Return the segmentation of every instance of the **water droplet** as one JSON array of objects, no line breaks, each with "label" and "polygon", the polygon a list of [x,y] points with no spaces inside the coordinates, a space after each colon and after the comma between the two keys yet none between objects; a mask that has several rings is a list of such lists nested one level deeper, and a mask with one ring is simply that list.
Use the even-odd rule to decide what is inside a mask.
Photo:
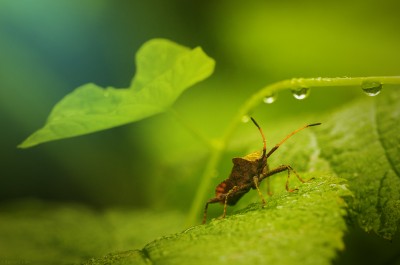
[{"label": "water droplet", "polygon": [[304,98],[308,97],[309,93],[310,93],[310,89],[306,87],[302,87],[297,89],[292,89],[292,93],[295,98],[299,100],[306,99]]},{"label": "water droplet", "polygon": [[276,101],[276,97],[277,98],[275,94],[272,94],[265,96],[263,100],[264,103],[269,104],[270,104]]},{"label": "water droplet", "polygon": [[242,118],[242,122],[245,123],[246,123],[250,121],[250,117],[248,115],[244,115]]},{"label": "water droplet", "polygon": [[380,82],[374,81],[363,81],[361,85],[362,88],[366,95],[370,96],[374,96],[378,95],[381,91],[382,87],[382,85]]}]

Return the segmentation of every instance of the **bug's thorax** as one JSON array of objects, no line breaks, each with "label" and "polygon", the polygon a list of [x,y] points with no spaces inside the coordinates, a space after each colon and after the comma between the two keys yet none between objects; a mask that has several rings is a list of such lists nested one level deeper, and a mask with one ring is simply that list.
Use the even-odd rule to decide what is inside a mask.
[{"label": "bug's thorax", "polygon": [[262,173],[266,170],[266,158],[262,156],[262,152],[258,151],[247,155],[243,157],[235,158],[232,159],[233,167],[229,177],[218,185],[216,188],[216,196],[219,196],[228,192],[235,186],[239,187],[245,185],[253,186],[253,177],[258,175]]}]

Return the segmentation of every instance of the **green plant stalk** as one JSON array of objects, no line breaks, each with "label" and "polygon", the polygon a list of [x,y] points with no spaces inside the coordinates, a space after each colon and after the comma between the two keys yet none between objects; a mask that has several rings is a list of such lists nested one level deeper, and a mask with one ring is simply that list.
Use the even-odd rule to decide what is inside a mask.
[{"label": "green plant stalk", "polygon": [[191,226],[197,224],[196,220],[200,220],[203,205],[205,204],[207,198],[206,195],[210,186],[212,177],[214,176],[222,155],[225,150],[225,147],[245,115],[247,115],[257,106],[262,103],[264,98],[286,89],[310,88],[315,87],[319,88],[337,86],[355,86],[360,87],[363,82],[377,82],[383,85],[400,85],[400,76],[373,76],[371,77],[354,77],[320,78],[296,78],[285,80],[271,84],[261,89],[246,100],[237,113],[233,120],[231,121],[222,137],[214,142],[215,143],[212,147],[210,157],[206,166],[187,218],[186,223],[187,226]]}]

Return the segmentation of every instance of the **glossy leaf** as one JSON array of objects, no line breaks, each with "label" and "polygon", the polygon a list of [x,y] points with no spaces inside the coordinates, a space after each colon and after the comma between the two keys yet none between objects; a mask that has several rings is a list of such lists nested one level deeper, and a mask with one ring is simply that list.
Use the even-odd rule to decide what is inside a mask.
[{"label": "glossy leaf", "polygon": [[[342,179],[325,175],[300,186],[298,191],[293,193],[286,192],[272,196],[264,209],[260,203],[252,204],[242,210],[223,219],[215,219],[206,225],[198,225],[180,233],[161,238],[150,243],[141,250],[143,261],[152,264],[288,264],[329,264],[338,249],[344,248],[342,239],[346,226],[343,216],[346,216],[346,204],[342,197],[351,195]],[[115,264],[110,257],[107,261],[97,263],[93,260],[85,264]],[[121,254],[115,254],[116,258]],[[103,257],[98,261],[104,261]]]},{"label": "glossy leaf", "polygon": [[326,121],[317,135],[319,144],[321,148],[321,155],[330,165],[333,171],[340,177],[346,178],[349,182],[349,187],[354,193],[355,199],[351,201],[351,212],[353,217],[365,231],[373,231],[390,240],[397,230],[400,220],[400,94],[394,89],[387,89],[375,98],[366,98],[342,109],[333,114],[328,116]]},{"label": "glossy leaf", "polygon": [[105,89],[91,83],[81,86],[65,97],[54,107],[49,116],[45,125],[26,139],[19,147],[24,149],[41,143],[90,133],[111,128],[140,120],[167,110],[186,89],[209,76],[213,72],[214,61],[203,52],[199,47],[192,50],[164,39],[155,39],[146,43],[141,47],[136,56],[137,72],[129,88],[121,89],[110,87]]}]

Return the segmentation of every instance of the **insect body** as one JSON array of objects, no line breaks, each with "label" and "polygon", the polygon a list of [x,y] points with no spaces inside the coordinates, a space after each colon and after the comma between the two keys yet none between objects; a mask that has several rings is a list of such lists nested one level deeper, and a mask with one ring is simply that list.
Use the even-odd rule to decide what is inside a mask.
[{"label": "insect body", "polygon": [[263,147],[262,152],[255,152],[241,158],[232,158],[233,165],[234,163],[230,176],[216,187],[215,193],[215,197],[207,201],[204,211],[203,224],[206,222],[208,206],[210,204],[218,202],[225,205],[222,217],[225,218],[227,205],[235,205],[241,197],[252,189],[257,189],[259,195],[263,204],[265,204],[265,200],[259,188],[259,183],[266,178],[283,171],[287,171],[288,174],[286,184],[286,190],[291,192],[297,189],[290,189],[289,184],[290,172],[293,172],[301,182],[305,182],[290,165],[282,165],[270,170],[268,165],[267,160],[285,141],[298,132],[308,127],[319,125],[322,123],[318,123],[306,125],[294,131],[285,137],[282,141],[277,144],[266,154],[266,140],[261,128],[253,118],[250,118],[260,131],[263,141]]}]

